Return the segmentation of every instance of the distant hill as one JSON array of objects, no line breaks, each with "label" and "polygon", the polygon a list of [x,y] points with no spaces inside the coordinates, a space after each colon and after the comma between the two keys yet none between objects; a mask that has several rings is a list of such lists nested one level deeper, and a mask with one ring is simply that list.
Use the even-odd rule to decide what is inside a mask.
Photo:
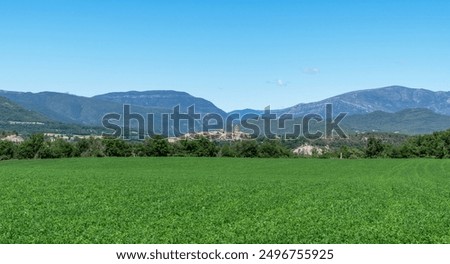
[{"label": "distant hill", "polygon": [[[336,96],[316,102],[308,103],[301,103],[289,108],[271,111],[278,114],[287,113],[293,114],[297,120],[307,114],[311,113],[325,115],[325,104],[332,104],[334,113],[336,115],[341,112],[347,113],[347,117],[341,123],[349,132],[362,131],[396,132],[407,134],[414,134],[429,133],[450,128],[450,92],[435,92],[423,89],[416,89],[399,86],[392,86],[382,88],[363,90],[351,92]],[[247,113],[254,113],[261,114],[264,110],[243,109],[245,110],[236,110],[229,113],[240,113],[241,116]]]},{"label": "distant hill", "polygon": [[407,109],[394,113],[388,113],[380,111],[376,111],[368,114],[360,114],[346,117],[342,122],[342,126],[349,132],[391,132],[405,134],[424,134],[431,133],[435,131],[440,131],[450,129],[450,116],[443,115],[434,113],[434,112],[428,109]]},{"label": "distant hill", "polygon": [[[68,94],[52,92],[28,93],[0,91],[0,96],[3,96],[27,109],[38,112],[56,121],[67,123],[100,126],[102,117],[108,113],[123,113],[123,104],[92,98],[84,97]],[[145,114],[149,112],[159,112],[160,109],[155,110],[155,109],[136,106],[132,106],[131,110],[138,113]]]},{"label": "distant hill", "polygon": [[13,102],[4,97],[0,97],[0,121],[6,122],[10,121],[29,122],[49,122],[50,119],[39,113],[29,110],[28,110]]},{"label": "distant hill", "polygon": [[225,116],[226,114],[223,110],[217,107],[212,103],[202,98],[195,97],[185,92],[181,92],[168,90],[155,90],[151,91],[140,92],[136,91],[122,92],[109,93],[92,97],[95,99],[114,102],[122,104],[129,104],[132,106],[136,106],[157,108],[166,109],[172,109],[179,104],[181,111],[185,112],[188,107],[195,104],[195,109],[197,113],[205,114],[210,113],[216,113]]},{"label": "distant hill", "polygon": [[[426,133],[449,128],[450,104],[450,92],[435,92],[423,89],[416,89],[399,86],[392,86],[383,88],[355,91],[335,96],[318,102],[298,104],[292,107],[272,111],[279,114],[284,113],[290,113],[299,118],[308,113],[325,114],[325,105],[329,103],[333,104],[334,115],[340,112],[349,113],[344,121],[350,131],[368,131],[395,132],[411,134]],[[26,120],[53,120],[57,122],[87,126],[100,126],[102,117],[108,113],[122,113],[124,104],[131,104],[131,111],[146,116],[148,112],[155,114],[155,131],[160,130],[159,113],[171,113],[175,106],[179,105],[184,113],[189,106],[195,105],[196,112],[201,114],[214,113],[226,116],[225,112],[206,99],[196,97],[184,92],[155,90],[142,92],[134,91],[102,94],[90,98],[68,94],[52,92],[30,93],[4,91],[0,90],[0,95],[8,99],[2,106],[3,120],[10,119],[16,119],[21,116]],[[249,113],[262,114],[262,110],[245,109],[231,112],[243,115]],[[200,122],[197,122],[195,127],[199,127]]]},{"label": "distant hill", "polygon": [[225,117],[226,113],[207,100],[195,97],[183,92],[165,91],[131,92],[103,94],[91,98],[62,93],[51,92],[29,93],[4,91],[0,90],[0,95],[12,101],[26,109],[37,112],[59,122],[86,125],[100,125],[102,117],[108,113],[123,113],[123,104],[131,104],[131,112],[141,114],[145,116],[149,113],[155,114],[157,118],[162,113],[171,113],[173,108],[177,105],[181,107],[180,111],[185,112],[188,106],[195,105],[196,112],[201,114],[212,113],[217,113]]},{"label": "distant hill", "polygon": [[51,119],[39,113],[26,109],[4,97],[0,97],[0,130],[5,131],[15,131],[20,134],[45,133],[59,133],[83,135],[88,134],[100,134],[106,130],[100,127],[85,126],[63,123],[51,120]]},{"label": "distant hill", "polygon": [[329,103],[333,104],[333,109],[335,113],[346,112],[350,115],[369,113],[376,111],[381,111],[389,113],[394,113],[402,110],[416,108],[422,108],[431,110],[436,113],[446,115],[450,115],[450,92],[435,92],[423,89],[416,89],[399,86],[392,86],[381,88],[356,91],[347,93],[329,98],[318,102],[308,103],[303,103],[284,109],[279,110],[276,112],[291,113],[297,116],[304,115],[308,113],[324,113],[325,109],[325,104]]}]

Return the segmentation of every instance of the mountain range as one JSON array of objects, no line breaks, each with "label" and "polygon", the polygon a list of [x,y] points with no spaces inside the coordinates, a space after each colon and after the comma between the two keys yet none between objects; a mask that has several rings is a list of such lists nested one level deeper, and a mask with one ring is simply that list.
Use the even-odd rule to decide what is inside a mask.
[{"label": "mountain range", "polygon": [[[450,92],[435,92],[430,90],[409,88],[400,86],[392,86],[381,88],[355,91],[328,98],[318,102],[302,103],[286,108],[272,111],[279,114],[284,113],[291,113],[297,118],[309,113],[325,114],[325,104],[331,103],[335,114],[344,112],[349,115],[344,119],[346,126],[353,131],[385,131],[415,134],[416,133],[425,133],[450,128]],[[206,99],[196,97],[184,92],[163,90],[119,92],[103,94],[92,97],[83,97],[65,93],[47,92],[34,93],[6,91],[0,90],[0,105],[2,112],[1,120],[11,119],[11,113],[15,113],[12,119],[22,119],[14,121],[47,120],[71,124],[76,124],[96,126],[100,125],[102,117],[108,113],[122,113],[124,103],[131,105],[131,111],[145,115],[149,113],[171,113],[173,108],[179,104],[182,112],[186,112],[187,107],[195,105],[196,112],[201,114],[214,113],[224,116],[228,114]],[[231,113],[261,113],[262,110],[245,109],[232,111]]]},{"label": "mountain range", "polygon": [[73,124],[55,121],[38,112],[26,109],[18,104],[4,97],[0,96],[0,130],[7,131],[15,131],[21,134],[44,133],[51,133],[74,134],[82,135],[99,134],[103,131],[107,131],[101,127],[85,126],[78,124]]},{"label": "mountain range", "polygon": [[442,131],[450,128],[450,116],[446,115],[438,114],[429,109],[417,108],[412,108],[393,113],[389,113],[381,111],[376,111],[371,113],[351,115],[345,118],[342,122],[343,131],[358,132],[387,132],[405,134],[428,134],[437,131]]},{"label": "mountain range", "polygon": [[296,116],[304,115],[308,113],[324,113],[325,109],[325,104],[333,104],[334,113],[345,112],[350,115],[372,113],[370,112],[381,111],[388,113],[393,113],[408,109],[418,108],[429,109],[436,113],[446,115],[450,115],[450,92],[435,92],[423,89],[416,89],[399,86],[388,87],[355,91],[332,97],[318,102],[308,103],[301,103],[285,109],[280,110],[280,112],[293,114]]},{"label": "mountain range", "polygon": [[185,92],[181,92],[166,90],[155,90],[153,91],[148,91],[140,92],[136,91],[108,93],[102,95],[94,96],[93,99],[98,99],[103,101],[114,102],[121,104],[130,104],[128,105],[147,108],[160,109],[164,111],[169,109],[169,110],[178,105],[180,106],[180,111],[185,112],[189,106],[194,105],[196,112],[203,114],[212,113],[216,113],[222,116],[226,116],[226,112],[217,107],[209,101],[202,98],[195,97]]},{"label": "mountain range", "polygon": [[16,121],[25,122],[39,122],[41,123],[50,121],[50,119],[45,116],[41,114],[24,108],[16,103],[13,102],[4,97],[0,97],[0,122],[12,122]]},{"label": "mountain range", "polygon": [[130,104],[132,112],[141,114],[145,116],[148,113],[154,113],[156,117],[161,113],[171,113],[174,106],[180,105],[180,112],[186,112],[188,106],[195,105],[197,113],[203,114],[212,113],[217,113],[223,116],[227,114],[205,99],[195,97],[183,92],[169,91],[159,91],[112,93],[95,96],[90,98],[63,93],[49,92],[32,93],[28,92],[15,92],[0,90],[0,96],[4,97],[26,109],[39,113],[55,121],[69,123],[88,125],[101,125],[102,118],[105,114],[112,113],[123,113],[123,104]]}]

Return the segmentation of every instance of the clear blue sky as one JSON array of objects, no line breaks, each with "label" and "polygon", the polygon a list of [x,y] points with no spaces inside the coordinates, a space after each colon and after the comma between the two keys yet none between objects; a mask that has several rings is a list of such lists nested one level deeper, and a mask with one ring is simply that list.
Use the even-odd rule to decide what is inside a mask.
[{"label": "clear blue sky", "polygon": [[282,1],[240,0],[179,1],[129,0],[116,1],[74,0],[37,1],[3,0],[0,4],[0,89],[22,91],[55,91],[87,96],[115,91],[167,89],[185,91],[197,96],[206,98],[225,110],[239,109],[247,107],[261,109],[268,105],[277,108],[287,107],[302,102],[310,102],[353,90],[380,87],[395,84],[434,90],[450,90],[450,1],[442,0],[417,1],[397,0]]}]

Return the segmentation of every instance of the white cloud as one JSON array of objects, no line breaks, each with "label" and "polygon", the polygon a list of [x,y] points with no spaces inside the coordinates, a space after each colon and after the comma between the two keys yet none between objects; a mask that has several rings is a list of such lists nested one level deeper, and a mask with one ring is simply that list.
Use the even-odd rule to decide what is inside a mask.
[{"label": "white cloud", "polygon": [[305,68],[301,71],[305,74],[311,75],[315,75],[320,73],[320,69],[319,68],[311,67],[307,67],[309,68]]},{"label": "white cloud", "polygon": [[281,79],[277,79],[273,81],[267,81],[267,83],[272,84],[274,84],[279,87],[285,87],[290,83]]}]

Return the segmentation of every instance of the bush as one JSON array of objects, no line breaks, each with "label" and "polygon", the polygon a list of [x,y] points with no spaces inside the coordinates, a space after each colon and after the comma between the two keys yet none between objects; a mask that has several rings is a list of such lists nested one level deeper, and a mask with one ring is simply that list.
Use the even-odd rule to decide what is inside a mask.
[{"label": "bush", "polygon": [[291,154],[291,152],[283,146],[281,145],[280,141],[274,140],[264,140],[259,146],[259,157],[268,158],[274,158],[289,157]]},{"label": "bush", "polygon": [[370,137],[368,140],[367,146],[365,150],[365,153],[366,157],[371,158],[375,158],[380,157],[383,152],[384,148],[381,139],[373,138],[375,137]]},{"label": "bush", "polygon": [[256,141],[254,140],[244,140],[246,141],[241,141],[237,143],[235,145],[237,157],[246,157],[251,158],[258,157],[259,152],[258,149],[258,145]]},{"label": "bush", "polygon": [[104,152],[106,156],[113,157],[128,157],[132,155],[132,149],[130,145],[128,143],[121,139],[103,139],[103,144],[105,149]]},{"label": "bush", "polygon": [[20,144],[18,150],[18,157],[24,159],[28,159],[39,158],[38,154],[40,150],[44,147],[44,135],[42,134],[35,134],[31,136],[31,137]]},{"label": "bush", "polygon": [[152,138],[146,139],[143,144],[139,147],[138,148],[140,157],[141,156],[149,156],[162,157],[170,155],[171,151],[171,147],[169,143],[166,139],[159,135],[157,135]]},{"label": "bush", "polygon": [[0,140],[0,160],[5,160],[14,158],[16,149],[14,148],[16,148],[15,144],[9,141],[6,141]]}]

